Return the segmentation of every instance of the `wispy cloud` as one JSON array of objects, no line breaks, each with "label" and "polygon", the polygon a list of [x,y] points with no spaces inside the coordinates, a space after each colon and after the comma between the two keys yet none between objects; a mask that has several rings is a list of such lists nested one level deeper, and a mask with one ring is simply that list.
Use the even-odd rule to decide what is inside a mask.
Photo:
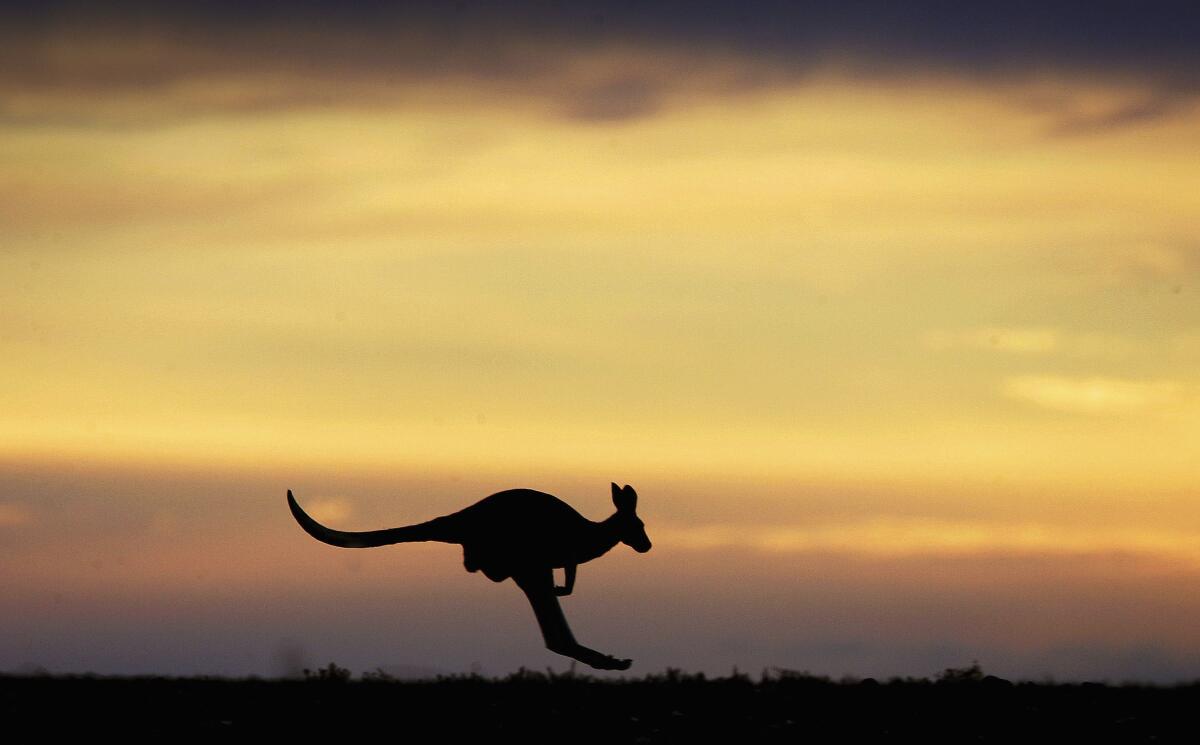
[{"label": "wispy cloud", "polygon": [[1164,85],[1147,90],[1145,86],[1117,86],[1101,89],[1086,86],[1062,87],[1026,95],[1021,104],[1026,108],[1049,118],[1048,134],[1064,136],[1096,134],[1151,123],[1174,116],[1185,114],[1195,106],[1194,96],[1174,86]]},{"label": "wispy cloud", "polygon": [[0,503],[0,528],[16,527],[28,524],[33,521],[33,515],[31,510],[27,507],[18,503],[9,502],[7,503]]},{"label": "wispy cloud", "polygon": [[1184,387],[1180,383],[1170,380],[1135,380],[1101,377],[1078,378],[1046,375],[1013,376],[1004,380],[1002,386],[1003,393],[1010,398],[1028,402],[1053,410],[1098,415],[1130,413],[1163,406],[1178,401]]},{"label": "wispy cloud", "polygon": [[349,500],[339,497],[325,497],[315,499],[305,506],[305,510],[319,521],[330,524],[346,523],[354,514],[354,506]]},{"label": "wispy cloud", "polygon": [[1116,250],[1103,257],[1099,265],[1107,284],[1122,284],[1130,281],[1163,280],[1177,280],[1195,273],[1200,264],[1195,247],[1149,242],[1143,242]]},{"label": "wispy cloud", "polygon": [[934,350],[941,350],[955,348],[967,348],[984,349],[1021,354],[1041,353],[1052,351],[1059,345],[1060,335],[1055,329],[1044,327],[1007,327],[990,326],[963,330],[935,330],[927,332],[922,339],[924,346]]},{"label": "wispy cloud", "polygon": [[1126,358],[1138,348],[1136,340],[1117,334],[1090,331],[1070,332],[1047,326],[983,326],[963,329],[934,329],[924,332],[919,339],[922,346],[932,351],[941,352],[960,350],[980,350],[1020,356],[1051,354],[1073,358]]},{"label": "wispy cloud", "polygon": [[[148,4],[134,13],[108,8],[101,14],[78,7],[36,11],[27,19],[7,19],[0,36],[0,120],[24,124],[144,126],[217,113],[257,115],[282,109],[408,105],[425,82],[444,100],[491,95],[511,103],[522,98],[570,119],[593,122],[634,120],[657,114],[674,100],[797,84],[816,72],[836,68],[857,79],[904,84],[917,76],[940,80],[948,76],[995,86],[1047,78],[1077,81],[1047,93],[1020,94],[1019,105],[1047,118],[1047,129],[1056,135],[1102,132],[1161,119],[1193,110],[1197,93],[1195,32],[1194,9],[1139,14],[1134,24],[1120,12],[1094,10],[1083,25],[1079,13],[972,4],[969,13],[914,11],[908,5],[873,0],[835,11],[823,3],[770,4],[769,10],[718,2],[701,14],[682,2],[675,8],[579,4],[553,10],[544,2],[505,3],[503,13],[482,4],[431,4],[422,10],[403,3],[368,9],[359,4],[303,4],[305,8],[243,10],[245,4],[203,4],[204,10],[182,10],[175,4]],[[1117,92],[1080,91],[1078,81],[1103,80],[1119,84]]]},{"label": "wispy cloud", "polygon": [[[801,71],[755,56],[702,52],[678,44],[660,47],[620,42],[580,46],[547,38],[529,39],[522,35],[489,44],[477,31],[463,30],[459,34],[475,43],[448,44],[436,35],[411,29],[372,30],[353,35],[307,33],[294,29],[273,31],[267,54],[261,37],[229,33],[219,45],[208,37],[164,37],[162,30],[118,31],[107,29],[37,42],[0,37],[0,124],[129,130],[228,115],[252,117],[307,111],[413,110],[415,105],[442,107],[463,97],[582,122],[627,121],[653,116],[668,102],[757,91],[802,80]],[[22,60],[19,73],[3,63]]]}]

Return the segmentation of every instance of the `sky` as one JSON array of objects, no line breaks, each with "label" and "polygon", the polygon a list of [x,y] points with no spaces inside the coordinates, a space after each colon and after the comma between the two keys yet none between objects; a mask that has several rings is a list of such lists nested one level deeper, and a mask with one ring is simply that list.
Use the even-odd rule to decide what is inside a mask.
[{"label": "sky", "polygon": [[101,13],[71,2],[3,10],[0,45],[0,671],[278,675],[325,663],[410,674],[566,667],[544,648],[521,593],[464,571],[457,547],[428,543],[349,552],[312,542],[287,514],[285,490],[334,528],[369,529],[423,521],[513,486],[553,492],[594,520],[610,515],[609,481],[634,485],[654,550],[641,556],[622,546],[582,568],[564,608],[581,642],[636,661],[632,672],[785,668],[838,676],[928,675],[977,660],[989,673],[1026,678],[1171,681],[1200,678],[1200,509],[1194,486],[1200,429],[1200,74],[1200,12],[1190,3],[839,3],[337,3],[114,4]]}]

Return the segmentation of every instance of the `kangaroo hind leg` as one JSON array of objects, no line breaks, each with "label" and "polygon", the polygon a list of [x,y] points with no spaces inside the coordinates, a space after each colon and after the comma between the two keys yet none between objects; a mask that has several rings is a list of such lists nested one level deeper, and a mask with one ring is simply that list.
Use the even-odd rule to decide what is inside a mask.
[{"label": "kangaroo hind leg", "polygon": [[543,570],[526,571],[514,575],[514,580],[526,595],[533,609],[547,648],[552,651],[577,660],[597,669],[608,670],[624,670],[630,668],[631,660],[616,658],[586,647],[576,642],[563,613],[554,586],[552,569],[548,567]]}]

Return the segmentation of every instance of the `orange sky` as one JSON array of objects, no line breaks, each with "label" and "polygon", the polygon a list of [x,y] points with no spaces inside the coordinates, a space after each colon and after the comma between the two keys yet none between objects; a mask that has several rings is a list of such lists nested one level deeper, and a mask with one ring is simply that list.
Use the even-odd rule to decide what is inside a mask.
[{"label": "orange sky", "polygon": [[[608,480],[636,485],[655,552],[607,558],[582,570],[580,596],[566,607],[581,637],[663,666],[781,665],[830,672],[925,674],[975,658],[1025,674],[1185,676],[1195,609],[1182,598],[1200,570],[1200,510],[1191,492],[1200,423],[1200,337],[1195,226],[1200,190],[1200,110],[1187,105],[1125,124],[1111,120],[1146,94],[1143,80],[1057,71],[981,82],[941,70],[873,78],[832,62],[801,77],[774,74],[763,60],[630,43],[539,50],[562,63],[528,80],[405,73],[398,84],[353,69],[324,79],[253,64],[213,68],[202,49],[98,37],[38,49],[69,75],[91,64],[126,71],[171,64],[184,71],[168,85],[41,86],[6,77],[0,131],[0,463],[0,549],[15,640],[0,648],[0,668],[205,671],[205,633],[246,651],[214,658],[214,672],[271,671],[271,655],[294,642],[318,657],[463,669],[475,661],[496,672],[545,659],[518,593],[466,575],[446,547],[403,547],[349,557],[306,540],[281,507],[286,487],[339,527],[369,528],[428,518],[512,485],[555,491],[595,519],[606,515]],[[237,635],[185,623],[186,653],[109,654],[180,607],[232,609],[246,597],[262,598],[262,610],[238,615]],[[393,634],[363,630],[396,611],[423,604],[420,650],[390,651]],[[362,623],[327,618],[304,604],[333,591],[364,614]],[[107,620],[95,646],[52,609]],[[514,639],[492,648],[460,614],[513,629]],[[658,84],[655,106],[620,116],[638,89],[629,80]],[[1155,611],[1152,624],[1113,600],[1133,596]]]}]

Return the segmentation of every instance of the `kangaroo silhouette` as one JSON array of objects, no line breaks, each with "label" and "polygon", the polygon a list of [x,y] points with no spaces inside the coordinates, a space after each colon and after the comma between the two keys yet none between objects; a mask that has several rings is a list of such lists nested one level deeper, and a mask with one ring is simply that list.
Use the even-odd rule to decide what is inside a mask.
[{"label": "kangaroo silhouette", "polygon": [[[557,599],[573,592],[578,565],[603,555],[620,542],[644,554],[652,545],[636,512],[637,495],[633,487],[612,485],[612,499],[617,512],[601,522],[590,521],[554,495],[528,489],[515,489],[497,492],[460,511],[417,524],[387,529],[359,532],[336,531],[319,523],[302,510],[289,489],[286,496],[294,518],[309,535],[324,543],[343,548],[366,548],[405,542],[430,541],[461,544],[463,548],[464,565],[468,572],[479,571],[496,583],[511,577],[528,598],[548,649],[601,670],[626,670],[632,664],[630,659],[619,659],[581,645],[574,638]],[[554,585],[553,568],[564,568],[565,586]]]}]

